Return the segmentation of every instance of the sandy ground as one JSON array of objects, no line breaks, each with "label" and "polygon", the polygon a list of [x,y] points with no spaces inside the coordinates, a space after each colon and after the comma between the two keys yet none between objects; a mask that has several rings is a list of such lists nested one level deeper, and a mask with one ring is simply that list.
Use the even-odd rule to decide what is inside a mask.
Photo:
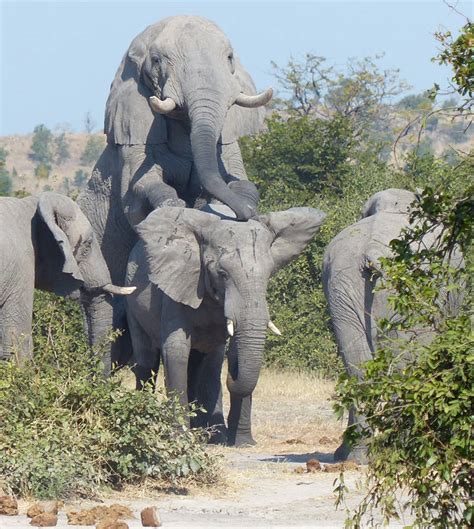
[{"label": "sandy ground", "polygon": [[[209,451],[222,455],[223,486],[204,490],[189,489],[185,494],[161,494],[143,489],[131,490],[102,499],[106,504],[117,503],[130,506],[136,517],[127,521],[130,529],[141,527],[139,511],[144,507],[153,505],[158,508],[163,527],[177,528],[234,527],[286,527],[343,528],[346,515],[345,507],[335,508],[334,481],[340,473],[299,473],[294,470],[305,466],[308,459],[315,458],[330,467],[333,460],[333,451],[338,446],[345,424],[336,420],[332,411],[333,383],[306,375],[266,372],[261,378],[254,399],[254,434],[258,444],[253,448],[240,449],[220,447],[209,447]],[[346,507],[351,511],[364,495],[358,483],[363,476],[363,469],[345,472],[345,482],[349,488]],[[19,517],[0,517],[0,529],[31,527],[25,514],[28,503],[21,501]],[[67,503],[59,517],[58,527],[68,527],[65,512],[93,506],[98,502]],[[393,524],[389,527],[402,527],[404,524]]]}]

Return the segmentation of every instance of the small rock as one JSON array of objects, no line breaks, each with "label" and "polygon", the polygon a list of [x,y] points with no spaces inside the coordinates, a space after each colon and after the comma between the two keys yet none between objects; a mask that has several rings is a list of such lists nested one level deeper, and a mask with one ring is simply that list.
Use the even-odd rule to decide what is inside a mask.
[{"label": "small rock", "polygon": [[301,474],[305,472],[305,468],[303,466],[299,466],[294,469],[294,473]]},{"label": "small rock", "polygon": [[143,527],[161,527],[161,522],[156,507],[147,507],[141,511],[141,519]]},{"label": "small rock", "polygon": [[54,514],[45,512],[32,518],[29,525],[40,527],[52,527],[57,525],[58,518],[56,514]]},{"label": "small rock", "polygon": [[94,525],[96,521],[95,514],[87,510],[83,510],[81,511],[72,511],[67,513],[68,525]]},{"label": "small rock", "polygon": [[115,518],[103,518],[103,519],[99,521],[96,525],[96,529],[129,529],[129,528],[128,524],[122,521],[120,521]]},{"label": "small rock", "polygon": [[43,502],[36,503],[30,506],[27,511],[27,517],[32,518],[39,515],[44,513],[57,514],[59,506],[57,501],[49,501]]},{"label": "small rock", "polygon": [[14,516],[18,515],[18,504],[16,499],[10,496],[0,496],[0,515]]},{"label": "small rock", "polygon": [[316,459],[309,459],[306,464],[307,470],[307,471],[311,473],[314,472],[319,472],[321,469],[322,468],[320,462]]}]

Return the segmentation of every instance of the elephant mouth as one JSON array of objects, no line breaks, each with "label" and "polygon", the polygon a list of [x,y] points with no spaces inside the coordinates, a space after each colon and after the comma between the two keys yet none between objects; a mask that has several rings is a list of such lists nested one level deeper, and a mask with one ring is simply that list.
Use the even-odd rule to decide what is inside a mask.
[{"label": "elephant mouth", "polygon": [[[256,95],[248,95],[241,93],[237,96],[233,104],[246,108],[257,108],[266,105],[271,99],[273,95],[273,91],[271,87],[266,90]],[[150,106],[154,112],[164,115],[175,113],[176,109],[179,112],[183,112],[178,106],[176,102],[170,97],[166,97],[164,100],[155,95],[149,96],[149,102]]]}]

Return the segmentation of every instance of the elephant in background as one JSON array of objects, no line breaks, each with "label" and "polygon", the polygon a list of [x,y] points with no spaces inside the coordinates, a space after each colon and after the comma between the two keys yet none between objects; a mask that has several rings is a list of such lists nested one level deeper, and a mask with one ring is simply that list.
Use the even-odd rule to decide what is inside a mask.
[{"label": "elephant in background", "polygon": [[[0,197],[0,357],[6,359],[17,352],[20,363],[32,355],[31,331],[34,289],[36,288],[79,299],[83,306],[87,322],[89,342],[92,346],[101,342],[112,328],[112,311],[109,294],[127,294],[135,289],[114,286],[91,225],[79,208],[70,198],[51,192],[44,192],[37,197],[15,198]],[[110,358],[105,357],[104,368],[107,373],[110,369]]]},{"label": "elephant in background", "polygon": [[[389,306],[388,299],[390,292],[386,290],[374,290],[381,275],[379,258],[392,256],[390,242],[400,237],[402,230],[410,226],[409,213],[410,205],[417,199],[414,193],[401,189],[387,189],[373,195],[363,207],[361,220],[343,230],[329,243],[324,254],[322,278],[325,295],[328,302],[332,324],[339,351],[347,372],[351,375],[362,376],[360,365],[372,358],[378,343],[385,338],[395,339],[403,337],[399,334],[388,336],[379,334],[377,327],[377,320],[384,318],[396,320],[397,316]],[[367,463],[366,446],[357,446],[351,451],[347,444],[343,443],[336,451],[335,458],[339,460],[351,459],[361,463]],[[364,418],[351,410],[349,414],[349,426],[356,424],[364,424]],[[425,236],[423,244],[430,248],[435,242],[437,233],[430,233]],[[452,264],[459,265],[462,261],[459,255],[454,255]],[[429,333],[425,329],[422,334],[424,340],[429,339]],[[415,329],[412,334],[421,339]],[[449,299],[450,304],[456,304],[455,300]]]},{"label": "elephant in background", "polygon": [[323,223],[326,214],[311,208],[297,208],[261,215],[242,224],[232,219],[232,211],[226,206],[207,207],[206,211],[167,206],[156,210],[136,227],[140,237],[129,258],[126,284],[137,286],[137,290],[125,300],[132,339],[138,388],[158,369],[161,354],[164,363],[166,387],[178,393],[183,404],[196,400],[208,411],[199,426],[221,426],[219,442],[224,434],[220,373],[227,339],[229,334],[227,386],[231,397],[231,407],[228,418],[228,444],[235,445],[255,444],[251,431],[251,405],[252,393],[257,383],[262,363],[267,327],[279,332],[271,322],[266,299],[267,284],[270,277],[301,253]]},{"label": "elephant in background", "polygon": [[[263,106],[272,96],[272,90],[257,95],[252,80],[240,63],[224,33],[211,21],[195,16],[178,16],[165,19],[148,27],[132,41],[118,69],[106,104],[105,129],[108,143],[94,169],[87,188],[77,201],[90,221],[97,236],[114,282],[123,285],[128,256],[138,238],[132,228],[160,205],[189,206],[212,197],[228,205],[242,221],[255,214],[258,197],[255,187],[249,184],[237,141],[239,137],[256,133],[263,124],[264,112]],[[126,328],[123,303],[118,301],[114,308],[115,327]],[[117,360],[129,347],[125,335],[117,344]]]}]

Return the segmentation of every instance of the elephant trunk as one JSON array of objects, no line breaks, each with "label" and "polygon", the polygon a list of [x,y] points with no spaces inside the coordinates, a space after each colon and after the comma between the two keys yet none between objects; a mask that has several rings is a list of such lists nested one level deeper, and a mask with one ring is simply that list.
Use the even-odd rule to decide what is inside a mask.
[{"label": "elephant trunk", "polygon": [[263,359],[264,348],[268,319],[250,315],[246,315],[246,319],[237,323],[234,335],[231,339],[230,346],[228,352],[228,367],[227,386],[230,393],[234,396],[242,398],[246,397],[252,394],[258,381]]},{"label": "elephant trunk", "polygon": [[98,294],[83,290],[81,293],[81,302],[83,309],[89,345],[95,348],[99,347],[102,355],[103,371],[106,377],[110,375],[111,371],[111,353],[112,343],[107,339],[112,328],[113,312],[111,296],[107,294]]},{"label": "elephant trunk", "polygon": [[248,220],[254,213],[250,207],[246,204],[244,199],[230,189],[223,179],[219,171],[217,156],[217,144],[225,119],[227,107],[224,103],[214,102],[208,99],[204,101],[197,99],[189,104],[189,116],[191,123],[191,132],[190,137],[194,163],[202,186],[209,194],[230,207],[236,213],[238,220]]}]

